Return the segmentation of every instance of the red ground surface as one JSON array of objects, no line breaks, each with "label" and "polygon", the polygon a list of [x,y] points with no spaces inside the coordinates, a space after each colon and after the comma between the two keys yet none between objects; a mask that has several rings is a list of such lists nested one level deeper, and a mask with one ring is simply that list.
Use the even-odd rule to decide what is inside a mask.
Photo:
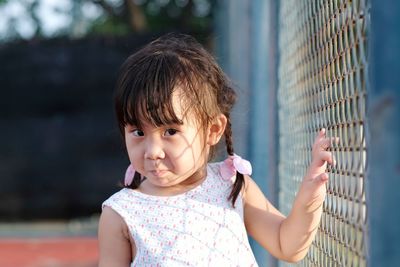
[{"label": "red ground surface", "polygon": [[65,238],[41,238],[37,239],[33,238],[24,238],[0,239],[0,267],[93,267],[97,266],[98,258],[98,252],[97,239],[94,237],[87,238],[83,237],[67,237]]}]

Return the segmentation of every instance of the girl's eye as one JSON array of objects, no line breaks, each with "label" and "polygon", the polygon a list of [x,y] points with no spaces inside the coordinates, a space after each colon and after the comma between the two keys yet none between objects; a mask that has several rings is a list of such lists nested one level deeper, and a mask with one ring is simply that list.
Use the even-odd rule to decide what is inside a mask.
[{"label": "girl's eye", "polygon": [[144,132],[138,129],[135,130],[134,131],[133,129],[132,134],[137,137],[141,137],[144,136]]},{"label": "girl's eye", "polygon": [[175,135],[178,131],[175,129],[167,129],[165,132],[165,136],[170,136]]}]

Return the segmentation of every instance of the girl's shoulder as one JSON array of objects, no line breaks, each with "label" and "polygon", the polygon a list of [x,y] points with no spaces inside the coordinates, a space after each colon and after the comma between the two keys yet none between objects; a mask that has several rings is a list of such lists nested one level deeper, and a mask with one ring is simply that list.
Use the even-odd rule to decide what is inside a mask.
[{"label": "girl's shoulder", "polygon": [[126,210],[129,205],[130,207],[131,200],[128,193],[128,189],[127,188],[123,188],[117,192],[113,194],[107,199],[102,203],[102,209],[103,211],[105,207],[109,207],[117,213],[122,217],[126,217],[128,215]]},{"label": "girl's shoulder", "polygon": [[102,207],[103,207],[108,204],[113,202],[126,201],[127,201],[128,195],[127,188],[121,188],[120,190],[114,193],[107,199],[102,203]]}]

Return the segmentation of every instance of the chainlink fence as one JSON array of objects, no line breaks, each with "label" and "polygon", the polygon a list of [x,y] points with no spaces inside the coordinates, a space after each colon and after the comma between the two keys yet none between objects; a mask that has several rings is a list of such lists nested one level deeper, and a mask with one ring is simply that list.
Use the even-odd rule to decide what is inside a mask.
[{"label": "chainlink fence", "polygon": [[[279,27],[279,85],[278,92],[279,114],[279,179],[280,193],[279,198],[280,208],[284,213],[288,214],[301,181],[311,160],[311,146],[318,131],[322,128],[327,128],[327,136],[336,136],[340,138],[339,144],[333,144],[331,150],[337,162],[336,166],[328,167],[329,179],[327,187],[327,196],[323,206],[322,220],[315,239],[306,258],[298,266],[366,266],[367,236],[365,182],[367,147],[365,140],[365,127],[367,72],[368,64],[367,49],[369,6],[368,0],[280,0]],[[282,267],[289,264],[280,263]]]}]

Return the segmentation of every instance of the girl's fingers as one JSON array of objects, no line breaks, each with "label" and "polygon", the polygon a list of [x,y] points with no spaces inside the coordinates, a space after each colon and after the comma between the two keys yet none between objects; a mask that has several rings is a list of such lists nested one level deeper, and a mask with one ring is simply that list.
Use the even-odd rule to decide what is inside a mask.
[{"label": "girl's fingers", "polygon": [[323,173],[321,174],[315,178],[314,182],[318,185],[326,183],[328,181],[329,177],[327,173]]},{"label": "girl's fingers", "polygon": [[336,161],[335,163],[332,153],[329,151],[321,150],[314,154],[311,166],[317,168],[321,167],[326,162],[331,165],[335,165]]},{"label": "girl's fingers", "polygon": [[315,143],[315,148],[322,148],[322,150],[325,150],[332,146],[332,144],[338,144],[339,140],[339,138],[337,137],[332,137],[328,138],[323,138],[319,140]]},{"label": "girl's fingers", "polygon": [[338,144],[339,142],[339,137],[327,137],[325,136],[326,132],[326,128],[322,128],[319,132],[319,133],[313,145],[313,160],[317,166],[324,162],[328,162],[329,164],[334,166],[336,163],[332,153],[326,150],[334,145],[332,144]]},{"label": "girl's fingers", "polygon": [[[326,129],[324,128],[322,128],[318,133],[314,143],[316,143],[320,141],[321,139],[325,138],[326,134]],[[339,140],[339,138],[337,137],[330,137],[332,138],[328,138],[328,139],[337,144],[338,144]]]},{"label": "girl's fingers", "polygon": [[335,164],[333,155],[332,154],[330,151],[323,151],[325,150],[318,152],[316,160],[319,161],[319,160],[328,162],[329,164],[333,165]]},{"label": "girl's fingers", "polygon": [[325,138],[326,130],[325,128],[322,128],[318,133],[315,139],[314,144],[314,145],[318,143]]},{"label": "girl's fingers", "polygon": [[325,137],[326,131],[325,127],[324,129],[323,127],[319,132],[316,138],[315,143],[319,141],[320,140]]}]

